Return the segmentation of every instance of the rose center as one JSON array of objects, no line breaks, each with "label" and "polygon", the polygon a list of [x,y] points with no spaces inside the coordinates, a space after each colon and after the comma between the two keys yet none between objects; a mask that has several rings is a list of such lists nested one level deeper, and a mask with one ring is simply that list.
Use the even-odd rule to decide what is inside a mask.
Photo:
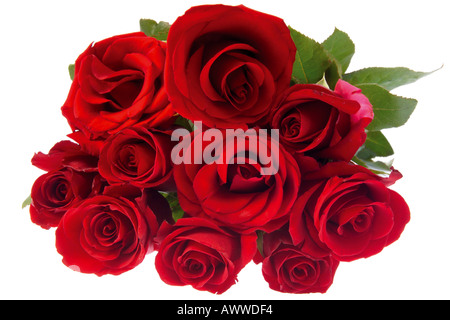
[{"label": "rose center", "polygon": [[196,260],[192,259],[187,259],[189,260],[185,261],[185,267],[190,273],[199,274],[197,273],[202,273],[204,267],[202,263],[201,263]]},{"label": "rose center", "polygon": [[73,196],[71,187],[70,182],[68,182],[66,178],[59,175],[58,177],[51,179],[46,187],[45,193],[47,196],[48,201],[46,201],[46,204],[51,207],[58,207],[66,204],[71,200]]},{"label": "rose center", "polygon": [[69,187],[67,181],[60,181],[56,186],[54,194],[58,200],[62,201],[65,200],[67,195],[69,191]]},{"label": "rose center", "polygon": [[238,193],[245,193],[262,192],[268,188],[271,184],[271,180],[272,176],[262,176],[260,172],[254,165],[248,164],[236,164],[232,165],[229,165],[227,181],[228,186],[230,191]]},{"label": "rose center", "polygon": [[143,79],[138,79],[134,80],[125,82],[118,86],[108,94],[108,97],[111,101],[110,106],[113,110],[120,111],[128,108],[133,105],[134,102],[140,93],[142,89],[143,83]]},{"label": "rose center", "polygon": [[140,141],[132,141],[132,142],[121,147],[117,155],[118,159],[117,163],[113,163],[119,168],[119,170],[130,176],[139,176],[145,173],[153,167],[156,155],[155,150],[151,148],[146,144]]},{"label": "rose center", "polygon": [[136,168],[137,164],[137,160],[135,156],[135,150],[133,146],[131,145],[125,145],[119,152],[119,159],[121,164],[125,167],[130,170]]},{"label": "rose center", "polygon": [[228,100],[235,105],[240,105],[244,104],[247,100],[247,98],[251,95],[253,90],[248,78],[248,69],[244,66],[230,73],[226,79],[225,84],[222,90],[227,100]]},{"label": "rose center", "polygon": [[[363,233],[370,229],[372,223],[373,213],[373,208],[365,208],[358,212],[352,215],[351,218],[347,218],[346,221],[341,222],[337,229],[337,233],[342,236],[346,236]],[[344,211],[341,215],[345,216],[346,214]]]},{"label": "rose center", "polygon": [[366,231],[369,227],[371,223],[371,215],[365,212],[363,212],[353,219],[350,222],[353,228],[356,232],[362,232]]},{"label": "rose center", "polygon": [[301,130],[301,116],[298,112],[293,112],[288,115],[282,120],[280,128],[283,136],[286,138],[288,138],[292,139],[300,136]]}]

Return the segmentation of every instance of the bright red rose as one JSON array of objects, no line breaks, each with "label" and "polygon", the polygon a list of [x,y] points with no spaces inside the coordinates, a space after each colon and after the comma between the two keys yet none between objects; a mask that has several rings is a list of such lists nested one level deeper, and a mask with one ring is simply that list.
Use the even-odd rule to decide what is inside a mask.
[{"label": "bright red rose", "polygon": [[154,250],[154,238],[163,220],[171,220],[171,210],[166,200],[157,191],[145,190],[141,193],[138,189],[121,187],[116,189],[107,190],[104,194],[91,197],[81,202],[67,211],[56,230],[56,249],[63,257],[63,263],[75,270],[85,273],[93,273],[99,276],[107,274],[117,275],[132,269],[142,262],[146,254]]},{"label": "bright red rose", "polygon": [[74,132],[69,136],[93,153],[97,153],[102,140],[124,128],[137,125],[149,127],[156,127],[165,123],[172,117],[174,112],[166,94],[163,77],[166,52],[166,44],[140,32],[115,36],[95,43],[89,46],[76,60],[74,78],[69,94],[65,103],[62,107],[62,112]]},{"label": "bright red rose", "polygon": [[280,18],[252,10],[244,6],[205,5],[191,8],[174,22],[169,30],[166,69],[166,87],[174,108],[179,114],[193,121],[199,120],[209,127],[228,128],[245,127],[250,124],[264,122],[274,100],[280,92],[289,86],[296,48],[291,38],[289,29]]},{"label": "bright red rose", "polygon": [[385,179],[360,166],[345,162],[331,162],[309,173],[303,172],[302,186],[299,197],[294,205],[290,218],[290,231],[294,244],[303,243],[303,251],[318,256],[325,256],[330,254],[340,261],[350,261],[362,258],[366,258],[381,252],[383,248],[391,244],[399,238],[410,218],[410,211],[404,199],[396,192],[386,187],[402,176],[398,171],[394,171],[390,178]]},{"label": "bright red rose", "polygon": [[99,175],[97,171],[97,166],[98,158],[88,155],[82,151],[79,145],[69,141],[61,141],[54,145],[50,150],[48,154],[38,153],[33,156],[32,161],[33,165],[47,172],[36,179],[32,187],[31,194],[30,215],[31,221],[45,229],[58,226],[60,220],[67,210],[78,202],[88,197],[101,191],[104,185],[103,180]]},{"label": "bright red rose", "polygon": [[175,191],[172,172],[171,151],[174,144],[171,140],[170,132],[166,132],[138,127],[132,128],[127,128],[109,137],[106,141],[101,151],[99,158],[99,172],[111,185],[127,183],[143,188],[151,187],[166,191]]},{"label": "bright red rose", "polygon": [[229,289],[237,280],[238,273],[250,262],[256,251],[256,234],[241,235],[220,227],[215,223],[207,219],[195,218],[180,218],[175,225],[163,224],[158,235],[160,240],[155,261],[156,269],[164,283],[178,286],[191,285],[194,289],[220,294]]},{"label": "bright red rose", "polygon": [[339,261],[330,256],[315,257],[303,251],[301,244],[297,246],[293,245],[287,230],[285,228],[263,236],[263,250],[262,273],[270,288],[277,291],[288,293],[325,293],[333,282],[335,273],[339,264]]},{"label": "bright red rose", "polygon": [[273,112],[271,127],[280,130],[280,142],[292,152],[310,155],[321,158],[349,161],[364,143],[366,138],[365,128],[373,120],[373,111],[369,100],[363,95],[359,89],[339,79],[334,92],[319,85],[295,85],[286,90],[278,102]]},{"label": "bright red rose", "polygon": [[[204,134],[196,133],[189,146],[185,151],[186,155],[184,161],[174,167],[174,177],[177,188],[177,193],[180,205],[188,216],[208,217],[219,223],[241,232],[252,232],[256,230],[272,231],[287,222],[289,212],[297,196],[300,184],[300,171],[294,158],[279,145],[276,140],[264,134],[261,130],[251,129],[232,132],[215,129],[209,129]],[[194,164],[195,157],[210,154],[216,157],[214,161],[208,162],[204,160]],[[209,130],[224,134],[214,138],[209,137],[213,142],[200,141],[210,132]]]}]

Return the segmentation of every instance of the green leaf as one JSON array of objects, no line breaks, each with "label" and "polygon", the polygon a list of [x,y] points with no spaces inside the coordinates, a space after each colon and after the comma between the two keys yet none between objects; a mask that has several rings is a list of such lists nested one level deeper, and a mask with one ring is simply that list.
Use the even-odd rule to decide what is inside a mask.
[{"label": "green leaf", "polygon": [[330,67],[326,70],[325,75],[325,79],[329,88],[332,90],[334,90],[338,80],[342,78],[342,74],[340,70],[340,67],[338,63],[335,59],[332,59],[331,61]]},{"label": "green leaf", "polygon": [[180,114],[176,119],[174,123],[176,125],[182,126],[182,127],[186,128],[189,132],[193,132],[195,129],[195,127],[192,121],[183,117]]},{"label": "green leaf", "polygon": [[69,74],[70,76],[70,78],[73,82],[75,70],[75,66],[74,64],[70,64],[68,67]]},{"label": "green leaf", "polygon": [[357,157],[361,159],[371,159],[375,157],[387,157],[393,155],[394,153],[393,149],[390,144],[386,137],[385,137],[381,131],[368,131],[366,140],[364,144],[357,153]]},{"label": "green leaf", "polygon": [[429,72],[421,72],[415,71],[402,67],[393,68],[377,67],[371,67],[369,68],[361,69],[344,75],[342,79],[356,86],[363,84],[377,84],[389,91],[400,86],[412,83],[423,77],[428,75],[440,69]]},{"label": "green leaf", "polygon": [[175,222],[179,219],[183,217],[184,213],[184,212],[181,207],[178,200],[177,193],[175,192],[166,193],[164,192],[160,192],[166,199],[167,200],[172,211],[172,216]]},{"label": "green leaf", "polygon": [[346,71],[355,52],[355,48],[354,44],[350,38],[346,33],[339,30],[340,29],[335,28],[333,34],[328,37],[322,44],[326,51],[331,62],[328,68],[325,73],[325,78],[329,87],[333,90],[338,80],[342,78],[344,72]]},{"label": "green leaf", "polygon": [[316,83],[322,79],[325,72],[328,68],[331,62],[326,51],[321,44],[312,39],[289,27],[292,39],[296,46],[297,50],[293,67],[292,79],[294,83],[308,84],[309,83]]},{"label": "green leaf", "polygon": [[261,230],[257,230],[256,232],[257,236],[257,248],[262,257],[264,257],[263,244],[263,240],[265,232]]},{"label": "green leaf", "polygon": [[375,174],[379,175],[388,176],[391,172],[392,163],[393,159],[387,162],[379,161],[375,161],[371,159],[361,159],[356,156],[351,160],[357,164],[362,166],[370,170]]},{"label": "green leaf", "polygon": [[340,73],[342,74],[346,71],[355,52],[355,46],[353,42],[348,35],[348,34],[335,28],[333,34],[328,37],[322,44],[325,49],[332,55],[338,64]]},{"label": "green leaf", "polygon": [[162,21],[158,22],[154,20],[148,19],[140,19],[140,30],[146,34],[147,36],[155,38],[162,41],[166,41],[168,36],[168,33],[170,28],[170,24],[167,22]]},{"label": "green leaf", "polygon": [[22,205],[22,209],[23,209],[31,204],[32,199],[31,198],[31,194],[23,201]]},{"label": "green leaf", "polygon": [[184,216],[184,212],[181,208],[179,204],[180,203],[175,204],[177,205],[171,206],[172,212],[172,216],[175,222],[179,219],[183,217]]},{"label": "green leaf", "polygon": [[398,96],[391,93],[382,87],[376,84],[365,84],[357,86],[362,90],[362,92],[370,101],[373,107],[374,115],[374,119],[365,130],[372,131],[379,131],[387,128],[400,127],[406,123],[417,105],[417,100]]}]

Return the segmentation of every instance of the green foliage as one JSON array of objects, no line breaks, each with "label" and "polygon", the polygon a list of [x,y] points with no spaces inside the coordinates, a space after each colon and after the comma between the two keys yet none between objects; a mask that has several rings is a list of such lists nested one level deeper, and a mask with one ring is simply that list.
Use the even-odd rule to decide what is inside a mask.
[{"label": "green foliage", "polygon": [[342,76],[349,66],[352,58],[355,52],[355,46],[349,36],[344,32],[336,28],[333,33],[333,34],[328,37],[322,44],[326,51],[328,55],[331,62],[329,67],[325,73],[326,82],[331,89],[335,89],[334,88],[336,84],[339,79],[342,79]]},{"label": "green foliage", "polygon": [[316,83],[322,79],[325,72],[329,67],[331,62],[326,51],[322,45],[314,40],[289,27],[293,41],[296,46],[297,50],[293,67],[292,81],[297,84],[305,84]]},{"label": "green foliage", "polygon": [[374,118],[367,128],[368,131],[377,131],[388,128],[400,127],[405,124],[410,117],[417,104],[417,100],[398,96],[391,93],[382,87],[376,84],[363,84],[358,86],[362,91],[362,92],[370,101],[373,107],[374,114]]},{"label": "green foliage", "polygon": [[423,77],[432,73],[435,71],[427,72],[418,72],[402,67],[393,68],[373,67],[358,70],[344,75],[343,79],[352,84],[357,86],[363,84],[377,84],[389,91],[403,85],[412,83]]},{"label": "green foliage", "polygon": [[74,64],[70,64],[68,67],[69,75],[71,80],[73,81],[74,77],[75,70],[75,66]]},{"label": "green foliage", "polygon": [[172,216],[175,222],[179,219],[183,217],[184,213],[184,211],[182,210],[178,200],[177,194],[178,193],[174,192],[169,193],[161,192],[161,194],[165,197],[169,204],[172,211]]},{"label": "green foliage", "polygon": [[31,194],[23,201],[22,205],[22,209],[23,209],[31,204],[32,199],[31,198]]},{"label": "green foliage", "polygon": [[147,19],[140,19],[140,31],[144,32],[147,36],[155,38],[162,41],[166,41],[168,36],[168,33],[170,28],[170,24],[166,22],[163,21],[157,22],[155,20]]},{"label": "green foliage", "polygon": [[367,137],[365,143],[362,147],[358,152],[358,157],[362,159],[371,159],[375,157],[385,157],[392,156],[394,153],[393,149],[390,144],[386,137],[385,137],[381,131],[367,131]]}]

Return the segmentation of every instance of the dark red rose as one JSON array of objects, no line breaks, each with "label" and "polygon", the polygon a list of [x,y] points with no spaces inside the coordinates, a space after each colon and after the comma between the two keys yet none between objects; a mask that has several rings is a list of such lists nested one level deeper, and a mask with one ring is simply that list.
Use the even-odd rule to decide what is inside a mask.
[{"label": "dark red rose", "polygon": [[112,185],[117,184],[128,183],[143,188],[152,187],[160,190],[171,191],[175,189],[172,172],[171,151],[174,144],[171,140],[170,132],[166,132],[138,127],[127,128],[111,136],[106,140],[99,157],[99,173]]},{"label": "dark red rose", "polygon": [[73,82],[67,99],[62,108],[62,112],[74,132],[69,136],[93,153],[97,152],[102,140],[124,128],[137,125],[149,127],[156,127],[166,123],[173,115],[173,110],[165,91],[163,74],[166,54],[166,44],[140,32],[115,36],[92,44],[78,57],[75,63],[75,70]]},{"label": "dark red rose", "polygon": [[334,92],[319,85],[295,85],[286,90],[277,104],[272,116],[271,127],[280,130],[280,140],[291,152],[302,153],[321,158],[349,161],[365,141],[366,137],[365,129],[373,118],[373,111],[369,100],[363,95],[359,89],[339,79]]},{"label": "dark red rose", "polygon": [[102,180],[97,171],[97,166],[98,158],[88,155],[82,151],[79,145],[69,141],[61,141],[54,145],[47,154],[40,152],[35,154],[32,159],[32,164],[37,167],[47,172],[36,179],[32,187],[31,194],[30,215],[31,221],[45,229],[58,226],[60,219],[71,206],[93,194],[100,192],[103,187]]},{"label": "dark red rose", "polygon": [[51,171],[40,176],[33,184],[31,194],[30,215],[31,221],[45,229],[58,226],[60,220],[67,210],[78,202],[88,197],[92,190],[95,175],[91,174],[86,174],[78,172],[70,168],[64,168],[60,170]]},{"label": "dark red rose", "polygon": [[[272,231],[287,222],[289,212],[297,196],[300,183],[300,172],[295,159],[278,144],[276,140],[264,134],[262,130],[249,129],[245,131],[231,133],[223,129],[223,136],[215,137],[213,142],[203,142],[203,149],[201,144],[202,134],[196,134],[186,151],[186,157],[185,161],[174,167],[174,177],[177,188],[177,193],[180,205],[186,214],[190,216],[207,217],[211,218],[217,222],[241,232],[250,232],[258,230]],[[217,157],[213,162],[201,161],[196,164],[190,157],[194,158],[199,155],[213,154]]]},{"label": "dark red rose", "polygon": [[288,293],[325,293],[333,282],[335,273],[339,264],[339,261],[330,256],[314,257],[302,250],[301,244],[297,246],[293,245],[287,230],[284,228],[269,234],[265,234],[263,238],[263,250],[262,273],[270,288],[277,291]]},{"label": "dark red rose", "polygon": [[209,127],[228,128],[245,127],[250,124],[264,122],[274,99],[283,90],[289,86],[296,48],[291,38],[289,29],[281,19],[267,14],[255,11],[244,6],[206,5],[191,8],[174,22],[169,31],[166,68],[166,86],[174,108],[179,114],[193,121],[200,120]]},{"label": "dark red rose", "polygon": [[117,275],[132,269],[142,262],[146,254],[154,250],[154,238],[163,220],[170,219],[171,212],[167,201],[157,191],[145,190],[141,193],[138,189],[133,189],[122,187],[116,189],[106,190],[104,194],[91,197],[70,208],[63,217],[56,231],[56,248],[63,257],[63,263],[75,270],[85,273],[93,273],[99,276],[107,274]]},{"label": "dark red rose", "polygon": [[207,219],[195,218],[180,218],[175,225],[163,224],[157,237],[161,239],[158,248],[158,252],[155,259],[155,267],[161,278],[166,284],[179,286],[190,285],[195,289],[220,294],[229,289],[237,280],[237,275],[252,258],[256,251],[256,233],[244,235],[235,233],[219,226],[215,223]]},{"label": "dark red rose", "polygon": [[350,261],[362,258],[366,258],[381,252],[383,248],[391,244],[399,238],[410,218],[410,211],[404,199],[396,192],[386,187],[402,176],[398,171],[394,171],[390,178],[382,178],[362,167],[348,162],[331,162],[318,169],[308,173],[303,172],[302,186],[299,197],[294,206],[290,218],[290,231],[294,244],[303,243],[303,250],[317,256],[330,255],[341,261]]}]

